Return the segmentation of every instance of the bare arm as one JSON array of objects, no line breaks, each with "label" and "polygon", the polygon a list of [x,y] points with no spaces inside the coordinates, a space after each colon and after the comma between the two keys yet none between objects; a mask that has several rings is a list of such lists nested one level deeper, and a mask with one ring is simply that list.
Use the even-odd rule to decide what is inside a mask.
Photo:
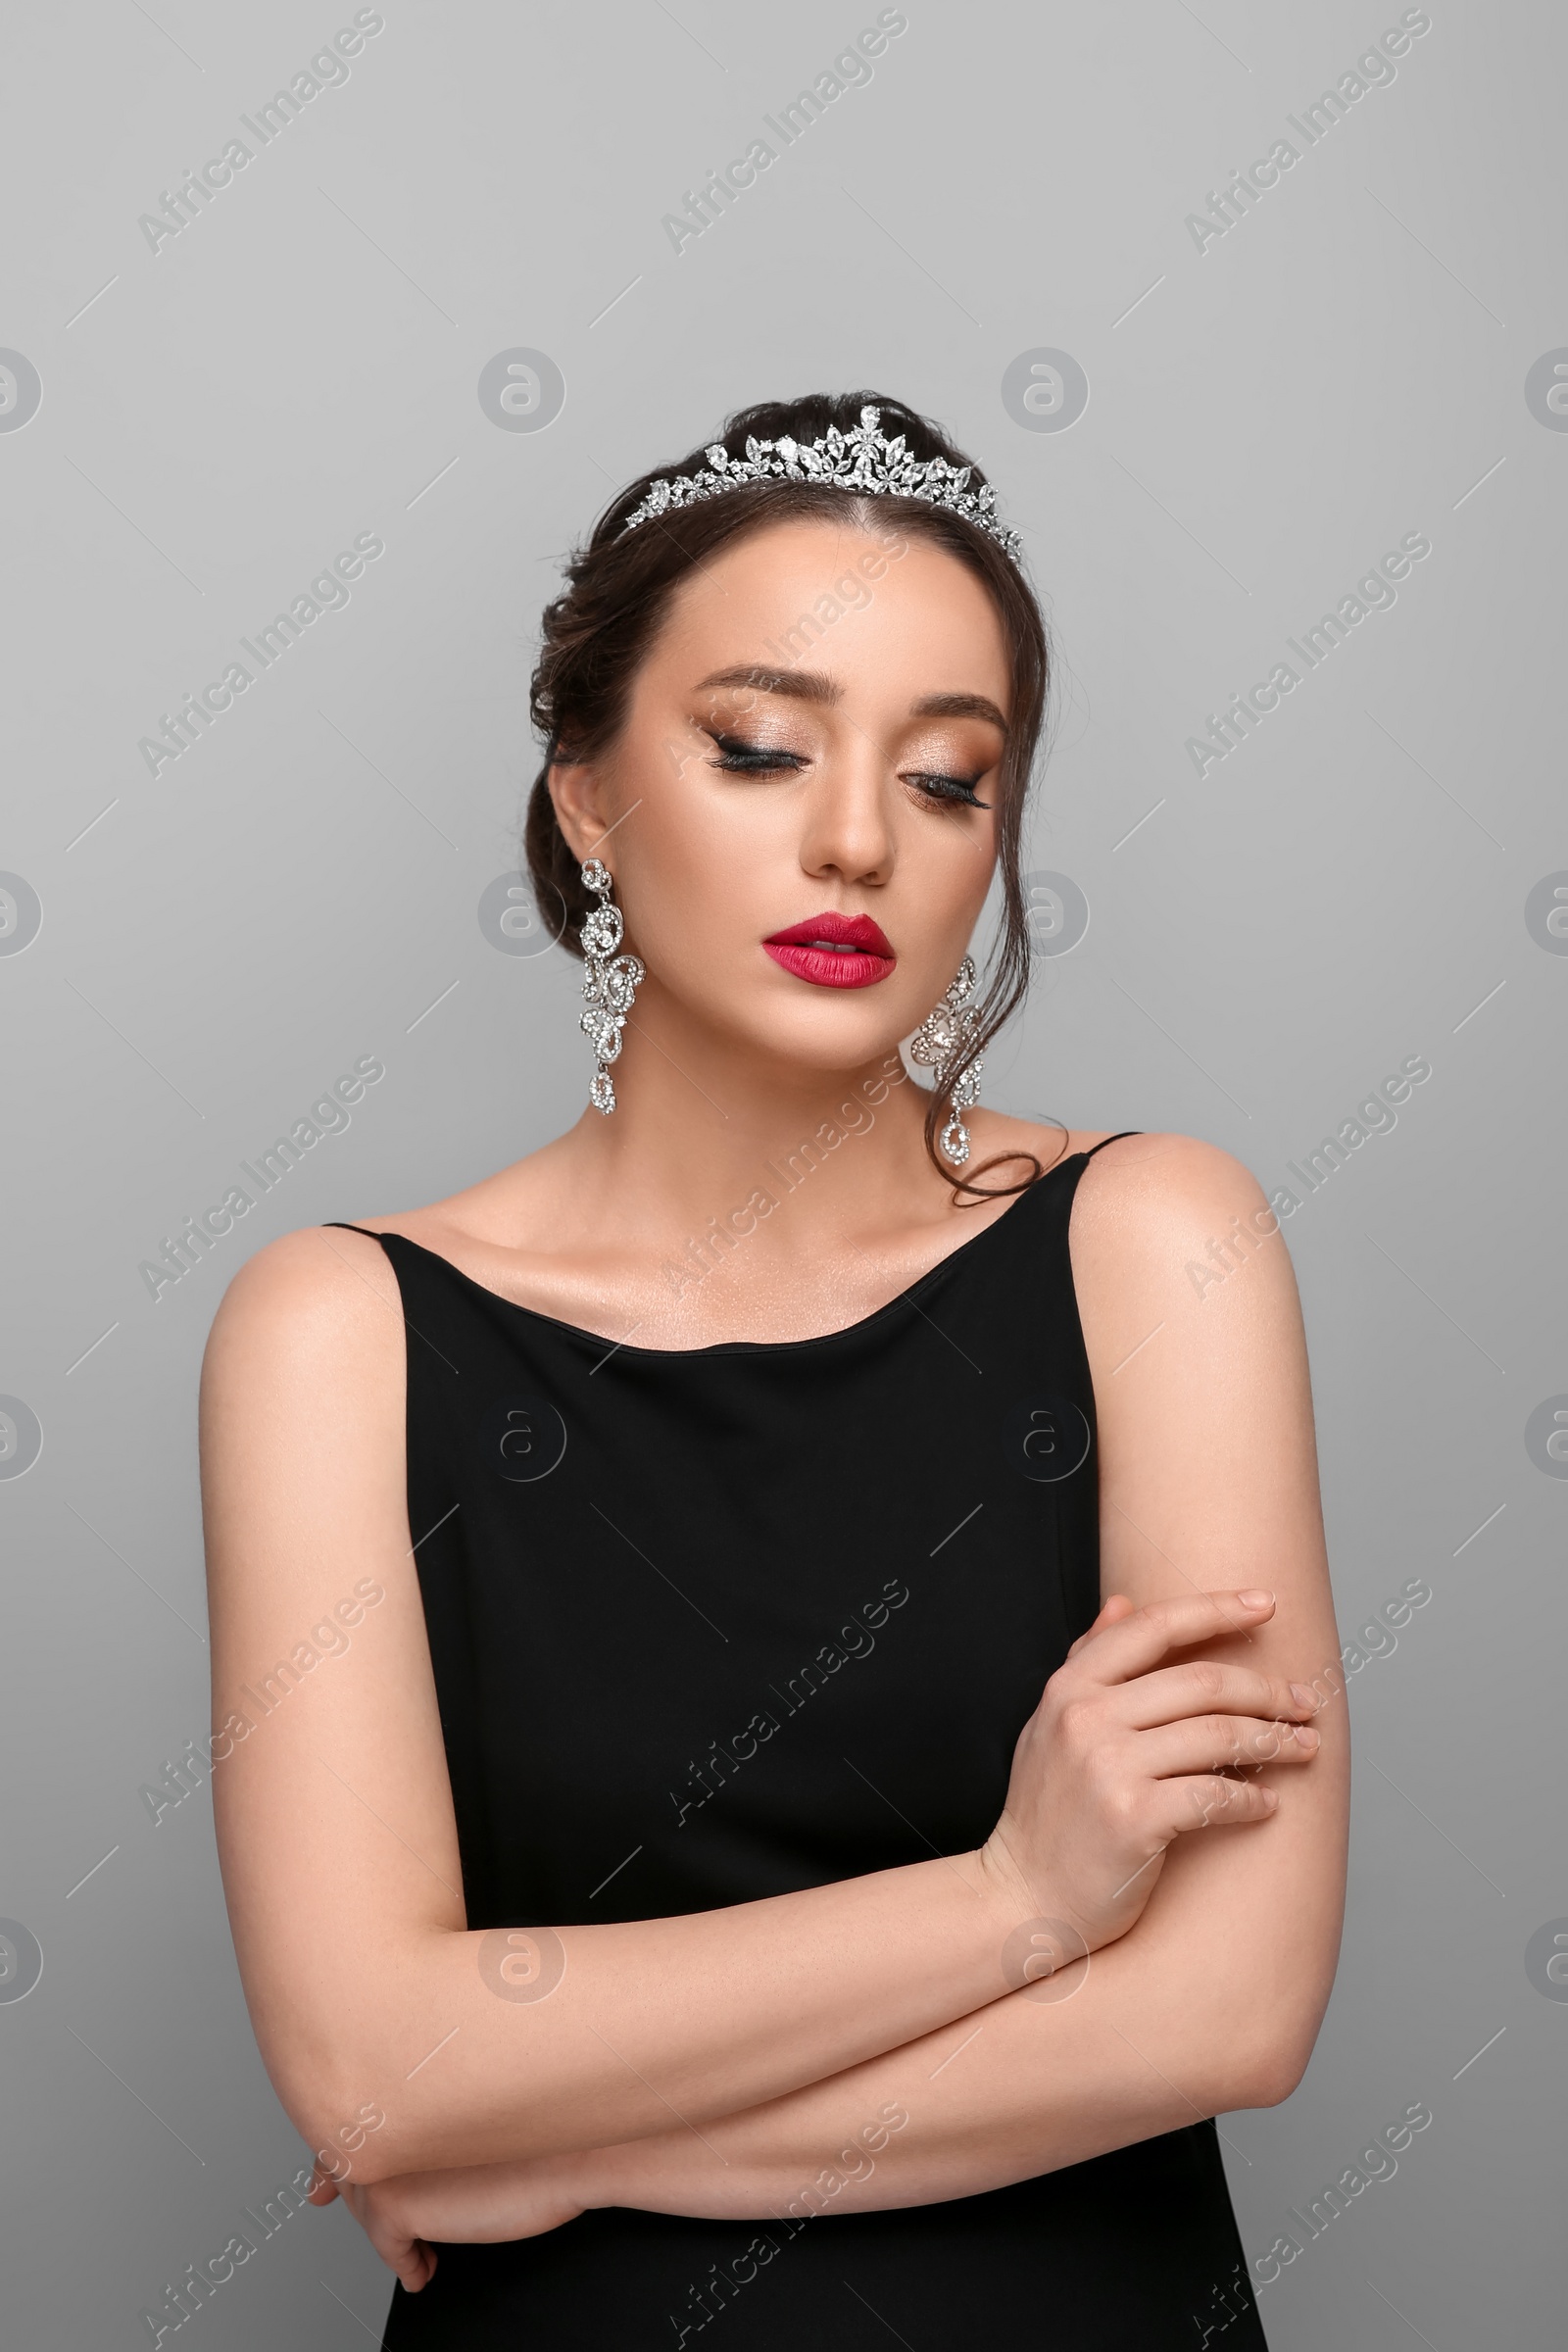
[{"label": "bare arm", "polygon": [[[203,1475],[214,1651],[216,1814],[226,1893],[246,1995],[264,2058],[284,2106],[314,2148],[359,2142],[358,2178],[603,2144],[750,2107],[919,2035],[1005,1991],[1001,1949],[1017,1917],[1008,1886],[972,1853],[715,1911],[648,1922],[567,1927],[516,1943],[466,1930],[455,1821],[404,1494],[404,1326],[394,1279],[378,1245],[351,1234],[300,1233],[260,1253],[230,1287],[209,1346],[203,1385]],[[537,1957],[565,1973],[545,1998],[513,1998]],[[342,1654],[326,1652],[341,1599],[360,1617]],[[368,2139],[355,2121],[369,2106],[387,2119]]]},{"label": "bare arm", "polygon": [[[978,1856],[955,1857],[735,1908],[652,1923],[568,1929],[554,1939],[569,1965],[548,1999],[514,2002],[500,1991],[491,1939],[465,1932],[452,1807],[402,1491],[403,1329],[390,1270],[373,1243],[303,1233],[253,1261],[224,1302],[204,1380],[204,1476],[212,1571],[217,1716],[234,1708],[233,1749],[215,1785],[225,1885],[253,2023],[279,2096],[308,2138],[330,2148],[371,2100],[388,2119],[355,2163],[361,2180],[622,2142],[760,2106],[918,2038],[1006,1992],[1003,1952],[1021,1918],[1093,1905],[1084,1870],[1040,1871],[1050,1837],[1024,1817],[1035,1775],[1015,1773],[1023,1812]],[[1077,1827],[1091,1825],[1090,1859],[1104,1885],[1125,1881],[1124,1834],[1137,1829],[1141,1858],[1170,1843],[1186,1815],[1152,1833],[1114,1775],[1097,1788],[1092,1727],[1056,1722],[1076,1800],[1054,1842],[1069,1859]],[[350,1655],[323,1664],[239,1738],[240,1692],[295,1648],[355,1584],[384,1594]],[[1214,1695],[1215,1709],[1288,1711],[1281,1683]],[[1148,1714],[1175,1732],[1206,1702],[1187,1689]],[[1206,1782],[1205,1822],[1223,1796],[1245,1820],[1238,1783]],[[1189,1594],[1192,1641],[1214,1636],[1213,1613]],[[1255,1535],[1242,1512],[1239,1554],[1255,1577]],[[1225,1759],[1221,1752],[1153,1769],[1200,1772]],[[1154,1781],[1143,1792],[1168,1796],[1190,1783]]]},{"label": "bare arm", "polygon": [[1224,2022],[1249,2017],[1255,2001],[1242,1951],[1217,1975],[1211,1963],[1203,1893],[1194,1876],[1161,1891],[1135,1930],[1060,1975],[832,2079],[747,2112],[626,2144],[467,2177],[459,2172],[387,2184],[387,2208],[412,2238],[507,2238],[532,2233],[587,2207],[615,2206],[723,2219],[805,2218],[936,2203],[1008,2185],[1236,2108],[1276,2102],[1294,2086],[1298,2055],[1287,2043],[1261,2054],[1243,2034],[1228,2041]]},{"label": "bare arm", "polygon": [[[1283,1789],[1279,1811],[1262,1826],[1215,1826],[1171,1847],[1147,1910],[1131,1932],[1053,1982],[1012,1992],[971,2016],[748,2112],[516,2172],[388,2184],[398,2227],[430,2237],[511,2237],[554,2225],[584,2204],[622,2204],[674,2213],[734,2217],[920,2205],[1003,2185],[1236,2107],[1284,2099],[1303,2072],[1332,1983],[1341,1920],[1348,1766],[1342,1681],[1321,1530],[1304,1345],[1290,1262],[1247,1172],[1207,1148],[1161,1137],[1114,1147],[1122,1161],[1086,1172],[1073,1221],[1073,1253],[1099,1405],[1103,1517],[1102,1587],[1144,1605],[1189,1593],[1194,1584],[1263,1582],[1279,1595],[1276,1613],[1252,1632],[1203,1644],[1207,1659],[1244,1658],[1313,1689],[1321,1747],[1309,1773],[1270,1764],[1258,1776]],[[1212,1268],[1208,1240],[1234,1233],[1236,1216],[1254,1239],[1224,1281],[1194,1282],[1188,1267]]]},{"label": "bare arm", "polygon": [[[846,2211],[932,2202],[1003,2185],[1230,2109],[1283,2100],[1302,2076],[1331,1988],[1342,1925],[1348,1787],[1348,1722],[1319,1505],[1310,1391],[1298,1296],[1287,1250],[1253,1180],[1229,1156],[1182,1138],[1151,1136],[1119,1143],[1085,1172],[1071,1222],[1074,1268],[1095,1388],[1101,1450],[1102,1590],[1144,1605],[1204,1587],[1264,1585],[1278,1595],[1274,1615],[1249,1633],[1202,1644],[1208,1660],[1241,1659],[1314,1690],[1320,1751],[1307,1774],[1270,1764],[1256,1776],[1281,1789],[1280,1810],[1262,1826],[1216,1826],[1172,1846],[1144,1915],[1128,1934],[1062,1975],[827,2082],[705,2129],[706,2147],[684,2132],[581,2158],[572,2180],[583,2201],[713,2216],[780,2213],[817,2182],[821,2210]],[[891,2101],[910,2118],[875,2151],[860,2136]],[[1230,1237],[1230,1272],[1207,1248]]]}]

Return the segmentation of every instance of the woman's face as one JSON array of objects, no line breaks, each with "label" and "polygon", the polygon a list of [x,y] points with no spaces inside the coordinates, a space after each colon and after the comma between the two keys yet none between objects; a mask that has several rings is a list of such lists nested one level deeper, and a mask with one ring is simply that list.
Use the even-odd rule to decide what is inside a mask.
[{"label": "woman's face", "polygon": [[685,1019],[742,1046],[825,1071],[859,1066],[913,1031],[955,977],[986,895],[998,846],[998,785],[1011,687],[1001,622],[985,587],[950,554],[891,529],[883,537],[815,520],[779,523],[706,561],[686,576],[635,679],[620,739],[601,760],[555,770],[554,788],[566,838],[578,857],[603,856],[648,977],[638,1007],[667,991]]}]

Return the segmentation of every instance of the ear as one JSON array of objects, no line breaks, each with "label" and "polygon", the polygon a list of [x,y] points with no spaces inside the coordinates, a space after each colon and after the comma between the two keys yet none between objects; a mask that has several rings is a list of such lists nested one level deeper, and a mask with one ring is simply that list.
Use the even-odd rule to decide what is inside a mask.
[{"label": "ear", "polygon": [[599,847],[612,827],[605,816],[600,773],[592,761],[557,760],[552,763],[549,773],[549,787],[562,836],[580,864],[599,854]]}]

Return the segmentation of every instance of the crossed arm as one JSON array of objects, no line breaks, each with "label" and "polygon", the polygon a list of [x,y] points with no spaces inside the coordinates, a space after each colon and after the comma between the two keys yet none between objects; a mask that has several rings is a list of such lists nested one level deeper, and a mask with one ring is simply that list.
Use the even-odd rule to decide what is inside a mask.
[{"label": "crossed arm", "polygon": [[[1010,1990],[998,1954],[1027,1906],[980,1854],[949,1857],[731,1910],[651,1923],[563,1930],[571,1967],[548,2002],[509,2005],[485,1989],[462,1916],[454,1823],[401,1489],[401,1316],[381,1251],[354,1235],[296,1235],[253,1262],[226,1300],[209,1358],[203,1409],[218,1721],[240,1686],[368,1567],[387,1594],[352,1650],[234,1747],[215,1781],[225,1884],[253,2023],[282,2103],[340,2179],[418,2187],[425,2236],[517,2236],[597,2203],[736,2218],[784,2212],[815,2186],[828,2212],[936,2202],[1032,2176],[1225,2110],[1284,2098],[1304,2067],[1333,1977],[1342,1887],[1348,1742],[1317,1499],[1304,1346],[1284,1241],[1264,1236],[1231,1278],[1202,1298],[1185,1275],[1214,1235],[1262,1208],[1255,1185],[1226,1155],[1165,1137],[1129,1162],[1087,1170],[1072,1219],[1073,1261],[1101,1421],[1102,1586],[1136,1605],[1257,1582],[1279,1598],[1268,1624],[1202,1644],[1203,1655],[1315,1687],[1322,1747],[1307,1773],[1262,1768],[1285,1791],[1274,1817],[1179,1838],[1138,1925],[1049,1986]],[[347,2128],[368,2103],[387,2120],[370,2137]]]},{"label": "crossed arm", "polygon": [[[499,2242],[553,2230],[589,2206],[626,2206],[675,2215],[799,2223],[811,2216],[934,2203],[1004,2186],[1237,2107],[1277,2102],[1295,2086],[1311,2041],[1286,1952],[1312,1946],[1322,1930],[1312,1911],[1321,1894],[1290,1858],[1258,1895],[1278,1910],[1276,1964],[1256,1983],[1257,1944],[1244,1937],[1215,1952],[1204,1871],[1180,1864],[1213,1840],[1246,1838],[1247,1829],[1211,1830],[1177,1850],[1144,1917],[1127,1936],[1032,1986],[1008,1992],[973,2014],[786,2096],[699,2126],[685,2123],[621,2145],[393,2178],[368,2190],[343,2189],[385,2261],[416,2292],[436,2267],[429,2242]],[[1255,2021],[1272,1997],[1275,2032],[1260,2037]]]}]

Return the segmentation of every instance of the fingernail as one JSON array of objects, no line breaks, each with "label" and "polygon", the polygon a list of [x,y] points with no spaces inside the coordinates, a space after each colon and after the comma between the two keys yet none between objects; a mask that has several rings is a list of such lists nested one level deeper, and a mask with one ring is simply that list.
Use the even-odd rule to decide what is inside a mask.
[{"label": "fingernail", "polygon": [[1317,1703],[1316,1693],[1311,1688],[1293,1682],[1290,1687],[1294,1698],[1298,1705],[1311,1708],[1315,1711]]},{"label": "fingernail", "polygon": [[1250,1608],[1258,1608],[1268,1605],[1273,1599],[1273,1593],[1260,1589],[1250,1589],[1241,1592],[1238,1596],[1244,1606]]},{"label": "fingernail", "polygon": [[1311,1725],[1296,1726],[1295,1736],[1298,1745],[1308,1749],[1315,1748],[1320,1744],[1320,1736]]}]

